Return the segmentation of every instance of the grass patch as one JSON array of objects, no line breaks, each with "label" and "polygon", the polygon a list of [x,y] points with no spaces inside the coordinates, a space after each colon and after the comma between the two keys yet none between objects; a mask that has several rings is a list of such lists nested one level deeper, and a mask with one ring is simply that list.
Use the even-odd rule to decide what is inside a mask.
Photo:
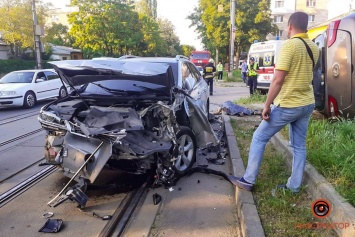
[{"label": "grass patch", "polygon": [[335,188],[338,192],[354,206],[355,206],[355,141],[355,121],[347,120],[334,123],[330,123],[326,120],[312,120],[310,121],[307,139],[307,159]]},{"label": "grass patch", "polygon": [[[309,124],[309,128],[307,138],[307,159],[315,168],[322,175],[334,186],[337,192],[341,195],[351,204],[355,206],[355,143],[355,121],[347,120],[331,123],[327,120],[311,119]],[[280,132],[284,139],[289,140],[289,131],[287,126]]]},{"label": "grass patch", "polygon": [[268,95],[263,95],[257,91],[255,91],[254,94],[248,97],[244,97],[239,99],[235,101],[234,102],[234,103],[242,105],[247,105],[254,104],[265,103],[267,96]]},{"label": "grass patch", "polygon": [[[268,144],[265,151],[264,159],[260,168],[258,179],[253,193],[257,208],[266,236],[280,237],[289,236],[337,236],[335,232],[329,229],[314,229],[296,228],[294,225],[318,222],[320,221],[312,216],[311,205],[314,200],[311,200],[303,187],[298,195],[294,195],[290,193],[279,190],[272,194],[277,184],[285,183],[290,174],[290,172],[286,165],[282,156],[278,154],[272,145]],[[245,121],[236,121],[232,119],[231,121],[244,164],[246,165],[250,143],[256,124]]]},{"label": "grass patch", "polygon": [[225,82],[243,82],[241,74],[241,70],[237,69],[239,70],[234,70],[233,72],[233,76],[230,78],[228,78],[228,72],[224,71],[223,73],[223,77]]}]

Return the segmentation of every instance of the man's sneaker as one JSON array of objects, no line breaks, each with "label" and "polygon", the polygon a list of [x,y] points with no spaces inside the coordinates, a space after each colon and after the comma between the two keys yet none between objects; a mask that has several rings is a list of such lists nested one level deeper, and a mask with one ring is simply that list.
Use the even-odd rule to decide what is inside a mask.
[{"label": "man's sneaker", "polygon": [[236,186],[239,188],[249,191],[251,191],[253,188],[253,184],[246,182],[243,177],[241,178],[233,176],[229,176],[229,180]]}]

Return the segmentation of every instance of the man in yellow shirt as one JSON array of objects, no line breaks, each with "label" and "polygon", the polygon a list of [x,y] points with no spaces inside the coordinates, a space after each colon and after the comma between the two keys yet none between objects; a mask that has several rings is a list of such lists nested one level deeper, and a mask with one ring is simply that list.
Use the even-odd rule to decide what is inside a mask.
[{"label": "man in yellow shirt", "polygon": [[[288,23],[288,34],[289,40],[285,41],[279,53],[275,72],[264,107],[262,114],[263,120],[257,129],[254,133],[250,148],[247,168],[243,177],[234,181],[234,184],[240,188],[251,191],[256,180],[261,162],[263,158],[265,147],[269,140],[273,136],[285,126],[289,124],[290,142],[293,153],[293,157],[292,172],[286,184],[278,185],[278,188],[289,190],[294,193],[298,192],[301,185],[306,159],[306,138],[308,127],[308,122],[314,108],[314,97],[312,84],[314,63],[318,60],[319,53],[317,45],[310,40],[307,35],[308,15],[302,12],[295,12],[290,17]],[[270,107],[273,101],[273,108]]]}]

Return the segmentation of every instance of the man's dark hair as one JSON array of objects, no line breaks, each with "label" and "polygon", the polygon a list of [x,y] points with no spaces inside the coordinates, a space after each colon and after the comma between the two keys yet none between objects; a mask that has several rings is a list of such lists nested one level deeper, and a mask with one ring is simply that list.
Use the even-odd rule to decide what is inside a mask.
[{"label": "man's dark hair", "polygon": [[288,21],[288,25],[292,24],[294,27],[305,32],[307,32],[308,22],[308,14],[307,14],[303,12],[296,12],[292,14],[291,15]]}]

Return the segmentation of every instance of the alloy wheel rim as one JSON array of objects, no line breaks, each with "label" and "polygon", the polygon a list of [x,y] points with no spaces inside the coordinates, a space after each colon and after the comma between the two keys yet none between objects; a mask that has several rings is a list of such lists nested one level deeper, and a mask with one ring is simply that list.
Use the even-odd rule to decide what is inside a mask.
[{"label": "alloy wheel rim", "polygon": [[191,164],[194,153],[194,145],[191,137],[187,135],[183,135],[179,138],[178,143],[179,147],[178,150],[179,154],[176,161],[175,162],[175,166],[177,170],[181,171],[185,171],[189,166]]},{"label": "alloy wheel rim", "polygon": [[33,106],[35,102],[35,99],[33,95],[31,94],[30,93],[27,97],[27,102],[28,106]]}]

